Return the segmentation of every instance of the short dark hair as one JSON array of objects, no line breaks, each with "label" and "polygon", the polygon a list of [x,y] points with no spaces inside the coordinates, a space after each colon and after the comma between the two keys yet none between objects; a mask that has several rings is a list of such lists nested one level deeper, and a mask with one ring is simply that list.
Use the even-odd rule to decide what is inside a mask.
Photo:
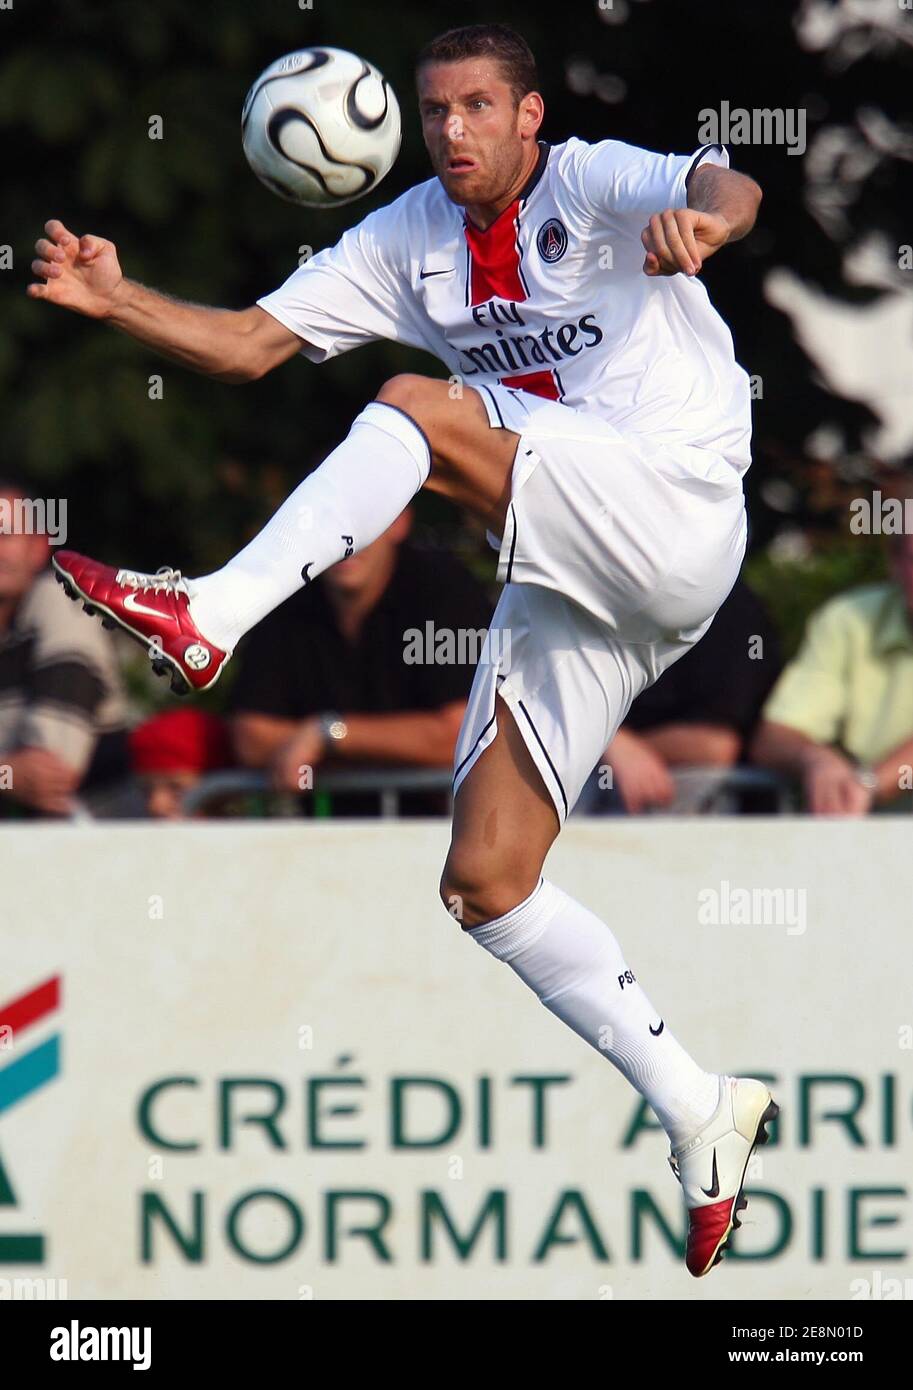
[{"label": "short dark hair", "polygon": [[421,50],[416,61],[416,77],[421,68],[432,63],[456,62],[471,58],[488,57],[497,60],[510,87],[516,106],[528,92],[537,91],[539,82],[535,58],[526,41],[514,29],[502,24],[474,24],[449,30],[431,41]]}]

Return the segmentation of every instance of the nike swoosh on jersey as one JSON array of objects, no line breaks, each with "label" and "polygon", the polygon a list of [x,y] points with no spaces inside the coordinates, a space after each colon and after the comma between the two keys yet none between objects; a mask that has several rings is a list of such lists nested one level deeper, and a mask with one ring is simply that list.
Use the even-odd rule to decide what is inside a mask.
[{"label": "nike swoosh on jersey", "polygon": [[135,593],[131,593],[123,600],[123,606],[127,611],[150,616],[169,621],[175,621],[174,617],[157,609],[147,607],[140,603]]},{"label": "nike swoosh on jersey", "polygon": [[424,279],[433,276],[448,274],[454,273],[455,267],[452,267],[447,269],[426,271],[423,268],[420,272],[420,279]]}]

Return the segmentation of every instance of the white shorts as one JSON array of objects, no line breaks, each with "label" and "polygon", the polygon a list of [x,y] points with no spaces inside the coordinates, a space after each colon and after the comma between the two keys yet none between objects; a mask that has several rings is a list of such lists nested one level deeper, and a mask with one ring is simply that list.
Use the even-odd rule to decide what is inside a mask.
[{"label": "white shorts", "polygon": [[562,825],[638,694],[702,637],[738,575],[745,549],[746,525],[741,477],[721,456],[705,449],[654,444],[646,435],[624,435],[599,417],[502,386],[477,387],[493,428],[509,428],[519,434],[504,536],[499,540],[498,580],[505,585],[491,623],[491,635],[478,665],[454,755],[454,792],[497,734],[496,693],[508,704],[554,803]]}]

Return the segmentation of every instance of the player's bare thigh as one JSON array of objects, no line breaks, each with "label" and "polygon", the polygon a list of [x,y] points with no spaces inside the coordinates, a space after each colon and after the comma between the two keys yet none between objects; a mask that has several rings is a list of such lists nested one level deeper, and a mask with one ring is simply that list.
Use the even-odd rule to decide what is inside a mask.
[{"label": "player's bare thigh", "polygon": [[413,374],[402,374],[385,383],[376,399],[403,410],[421,427],[428,439],[432,455],[431,471],[425,487],[446,497],[480,517],[496,535],[502,536],[510,498],[512,466],[519,437],[515,432],[491,428],[479,394],[472,388],[463,389],[458,397],[452,398],[452,388],[448,382]]},{"label": "player's bare thigh", "polygon": [[503,915],[528,897],[536,887],[546,855],[561,827],[551,799],[506,703],[496,696],[498,734],[461,783],[454,800],[452,841],[439,886],[443,903],[466,930]]}]

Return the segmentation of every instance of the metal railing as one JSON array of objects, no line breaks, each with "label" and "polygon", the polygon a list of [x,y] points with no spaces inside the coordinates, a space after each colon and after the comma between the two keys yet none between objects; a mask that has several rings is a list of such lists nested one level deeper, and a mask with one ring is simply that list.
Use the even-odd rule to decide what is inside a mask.
[{"label": "metal railing", "polygon": [[[333,794],[366,793],[377,794],[380,818],[390,819],[399,816],[401,795],[412,792],[446,792],[447,815],[452,811],[452,775],[449,769],[395,768],[329,769],[320,773],[318,787],[300,794],[273,790],[266,772],[245,770],[228,770],[208,775],[184,793],[183,812],[189,816],[198,814],[214,801],[234,796],[254,795],[267,797],[274,815],[298,816],[303,795],[322,798],[317,814],[331,818]],[[674,770],[671,775],[677,791],[672,806],[655,810],[649,814],[685,815],[736,814],[743,797],[759,795],[769,800],[772,813],[781,814],[798,809],[790,783],[772,772],[758,768],[740,767],[691,767]]]},{"label": "metal railing", "polygon": [[348,793],[377,794],[380,818],[391,819],[399,815],[402,794],[417,792],[445,792],[447,797],[447,815],[452,809],[452,772],[445,768],[408,768],[349,769],[328,769],[319,774],[319,785],[312,790],[299,793],[275,791],[267,774],[261,771],[229,770],[208,775],[184,793],[182,808],[185,815],[196,815],[215,799],[244,794],[267,796],[279,815],[298,815],[302,796],[318,797],[318,815],[332,816],[331,797]]},{"label": "metal railing", "polygon": [[657,809],[653,814],[687,815],[739,814],[747,797],[757,798],[761,803],[769,803],[771,814],[785,814],[798,811],[799,807],[793,783],[770,770],[744,766],[725,767],[697,766],[673,770],[672,777],[677,792],[670,807]]}]

